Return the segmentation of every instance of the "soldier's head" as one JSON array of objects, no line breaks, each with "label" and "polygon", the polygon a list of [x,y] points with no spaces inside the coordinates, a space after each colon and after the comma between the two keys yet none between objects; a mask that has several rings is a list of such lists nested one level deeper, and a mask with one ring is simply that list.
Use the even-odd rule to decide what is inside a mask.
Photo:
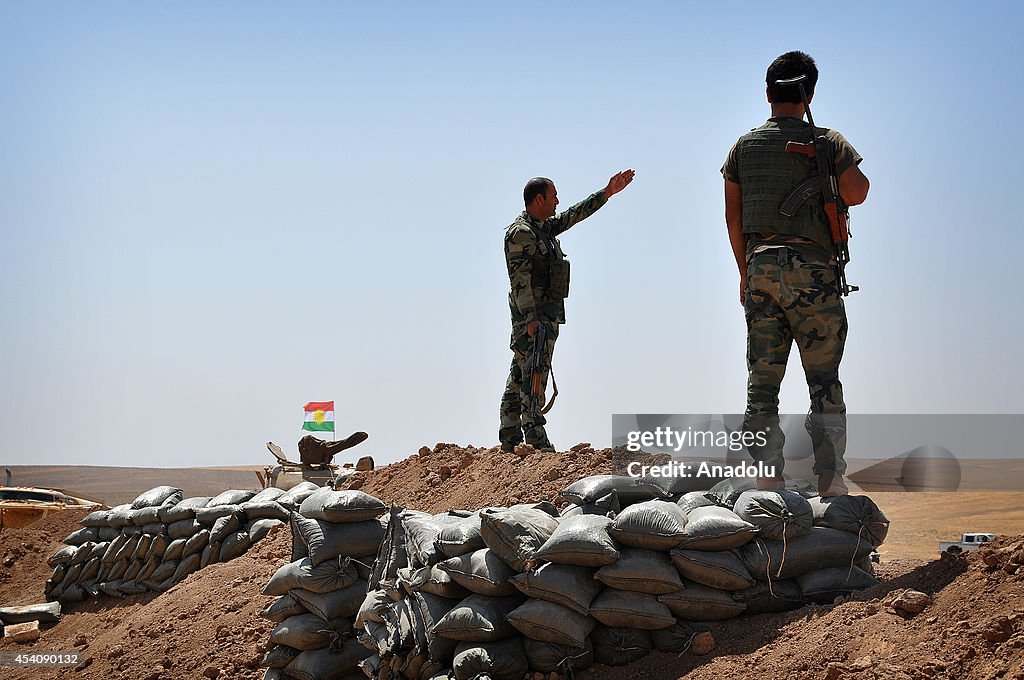
[{"label": "soldier's head", "polygon": [[551,179],[540,177],[534,177],[528,181],[524,189],[524,199],[526,210],[530,215],[536,219],[544,220],[554,216],[558,204],[557,191]]},{"label": "soldier's head", "polygon": [[812,97],[818,77],[818,72],[814,59],[809,55],[800,51],[792,51],[784,54],[775,59],[767,69],[766,80],[768,102],[775,104],[793,103],[798,104],[802,102],[798,85],[778,85],[775,81],[789,79],[802,75],[808,76],[803,82],[808,99]]}]

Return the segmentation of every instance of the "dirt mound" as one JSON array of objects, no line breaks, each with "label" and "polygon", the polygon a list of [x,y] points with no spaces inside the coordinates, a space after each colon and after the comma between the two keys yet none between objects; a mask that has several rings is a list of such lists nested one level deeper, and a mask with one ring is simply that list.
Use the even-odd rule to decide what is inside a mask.
[{"label": "dirt mound", "polygon": [[506,453],[497,448],[482,449],[439,443],[432,449],[425,447],[409,458],[376,470],[354,475],[343,488],[358,488],[387,502],[410,508],[435,513],[453,509],[476,509],[489,505],[506,505],[543,500],[564,504],[557,492],[574,481],[594,474],[611,474],[613,469],[622,468],[622,450],[606,449],[596,451],[584,442],[567,451],[556,453],[541,453],[526,445],[520,445],[514,453]]},{"label": "dirt mound", "polygon": [[[698,680],[745,677],[754,669],[760,677],[868,680],[876,678],[1024,678],[1024,537],[1000,540],[964,557],[930,561],[887,560],[878,570],[882,584],[834,605],[805,607],[794,612],[740,618],[709,625],[718,646],[702,656],[655,653],[626,668],[598,667],[577,674],[578,680],[671,680],[684,676]],[[69,607],[60,623],[43,631],[42,639],[28,647],[0,640],[0,651],[79,652],[85,660],[82,670],[4,669],[4,678],[64,678],[143,680],[206,678],[254,680],[263,676],[258,664],[272,625],[257,614],[274,598],[258,594],[267,581],[290,556],[290,531],[279,527],[242,557],[198,571],[165,593],[118,598],[93,598]],[[556,498],[558,490],[581,477],[622,469],[615,450],[595,451],[583,444],[558,454],[542,454],[523,446],[515,453],[440,444],[398,463],[353,477],[348,483],[389,502],[432,512]],[[60,540],[77,528],[81,514],[61,513],[22,529],[0,531],[0,604],[41,603],[44,582],[51,572],[45,559],[62,546]],[[913,616],[898,609],[897,597],[908,589],[920,590],[932,598],[922,612]]]}]

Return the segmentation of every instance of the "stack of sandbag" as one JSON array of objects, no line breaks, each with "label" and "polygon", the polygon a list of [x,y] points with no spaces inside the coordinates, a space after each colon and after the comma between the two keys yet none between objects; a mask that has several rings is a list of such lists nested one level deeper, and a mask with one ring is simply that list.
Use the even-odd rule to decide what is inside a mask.
[{"label": "stack of sandbag", "polygon": [[380,518],[388,509],[380,500],[357,490],[335,491],[329,488],[319,488],[305,495],[290,517],[292,532],[292,561],[278,569],[262,592],[277,597],[263,612],[263,616],[275,623],[262,664],[266,669],[264,679],[293,678],[304,680],[327,680],[363,676],[357,665],[372,653],[354,639],[353,628],[355,617],[366,597],[368,580],[386,529],[386,521]]},{"label": "stack of sandbag", "polygon": [[80,521],[83,527],[63,540],[68,545],[50,557],[47,563],[55,569],[44,590],[50,601],[74,602],[102,594],[117,596],[166,590],[200,568],[239,556],[288,518],[289,508],[294,506],[294,497],[279,489],[269,488],[259,492],[248,490],[228,490],[215,497],[196,497],[184,499],[182,489],[161,485],[145,492],[129,503],[91,513]]},{"label": "stack of sandbag", "polygon": [[[409,680],[472,679],[521,680],[526,672],[569,675],[595,662],[625,666],[655,649],[684,653],[707,622],[741,615],[800,607],[809,600],[821,601],[874,583],[867,557],[884,538],[889,522],[867,497],[807,498],[795,491],[755,491],[753,480],[730,480],[727,490],[686,492],[635,478],[603,475],[580,480],[562,492],[574,504],[559,515],[549,502],[436,514],[393,507],[353,626],[367,656],[358,664],[371,680],[405,677]],[[297,528],[294,541],[301,546],[310,542]],[[285,666],[284,677],[340,677],[291,674]],[[351,655],[338,667],[350,671]]]}]

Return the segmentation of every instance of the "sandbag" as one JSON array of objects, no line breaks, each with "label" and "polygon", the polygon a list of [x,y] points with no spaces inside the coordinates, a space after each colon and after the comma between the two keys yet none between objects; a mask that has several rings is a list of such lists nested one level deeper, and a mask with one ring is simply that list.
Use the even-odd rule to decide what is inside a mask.
[{"label": "sandbag", "polygon": [[266,668],[283,669],[297,657],[302,651],[286,645],[274,645],[271,649],[266,652],[259,664],[262,667]]},{"label": "sandbag", "polygon": [[804,605],[806,601],[799,586],[794,579],[774,579],[770,581],[759,581],[749,588],[732,592],[733,597],[738,601],[746,604],[745,613],[749,615],[764,613],[776,613],[796,609]]},{"label": "sandbag", "polygon": [[341,557],[313,566],[309,557],[281,566],[270,579],[261,592],[265,595],[283,595],[296,587],[318,593],[324,593],[349,587],[358,580],[354,564],[349,560]]},{"label": "sandbag", "polygon": [[595,579],[608,586],[616,589],[657,595],[674,591],[684,587],[679,574],[666,553],[625,547],[618,561],[600,568],[594,575]]},{"label": "sandbag", "polygon": [[73,532],[65,538],[62,542],[67,545],[78,546],[87,542],[97,542],[99,539],[99,531],[97,527],[84,527]]},{"label": "sandbag", "polygon": [[560,511],[560,516],[563,520],[568,518],[585,515],[592,515],[614,519],[618,512],[618,509],[613,510],[601,505],[595,504],[589,504],[581,506],[569,503]]},{"label": "sandbag", "polygon": [[222,541],[219,554],[219,561],[224,562],[229,561],[245,553],[251,545],[250,535],[247,531],[244,530],[231,533]]},{"label": "sandbag", "polygon": [[716,501],[708,496],[708,491],[692,491],[682,495],[680,498],[676,499],[676,503],[684,513],[688,515],[692,510],[702,507],[720,507]]},{"label": "sandbag", "polygon": [[597,625],[592,633],[590,639],[593,645],[595,662],[611,666],[621,666],[630,664],[649,654],[652,648],[651,632],[644,630],[640,630],[629,628],[617,628]]},{"label": "sandbag", "polygon": [[260,616],[274,622],[279,623],[292,616],[309,613],[298,601],[289,594],[285,594],[274,600],[261,611]]},{"label": "sandbag", "polygon": [[739,547],[751,540],[758,534],[758,527],[735,514],[732,510],[715,505],[695,507],[687,513],[687,521],[683,538],[678,547],[684,549],[710,551],[727,550]]},{"label": "sandbag", "polygon": [[667,628],[651,631],[651,639],[654,648],[663,652],[681,654],[688,651],[695,637],[706,629],[684,621],[679,621],[675,624]]},{"label": "sandbag", "polygon": [[487,643],[465,642],[459,644],[455,651],[452,666],[456,680],[474,680],[480,678],[488,678],[492,680],[522,680],[528,670],[528,666],[521,638],[515,637],[510,639]]},{"label": "sandbag", "polygon": [[528,638],[580,649],[585,643],[596,622],[593,618],[549,601],[529,598],[526,602],[507,614],[507,621]]},{"label": "sandbag", "polygon": [[60,564],[67,564],[72,560],[78,549],[78,547],[73,545],[67,545],[56,552],[48,558],[47,563],[49,567],[55,567]]},{"label": "sandbag", "polygon": [[752,586],[755,582],[744,562],[735,551],[701,551],[678,549],[670,552],[673,563],[682,576],[698,583],[723,590],[739,590]]},{"label": "sandbag", "polygon": [[831,603],[838,596],[877,585],[881,582],[873,576],[855,566],[851,568],[835,567],[825,568],[809,572],[796,577],[796,581],[804,597],[813,602],[820,603]]},{"label": "sandbag", "polygon": [[423,628],[422,635],[427,643],[427,659],[433,662],[449,665],[451,659],[458,641],[441,636],[436,631],[436,626],[450,611],[456,607],[459,603],[425,593],[413,593],[411,598]]},{"label": "sandbag", "polygon": [[[736,501],[743,492],[756,489],[757,482],[755,477],[733,477],[716,484],[706,493],[724,507],[734,508]],[[806,498],[817,496],[817,490],[811,483],[806,480],[784,476],[785,489],[797,493]]]},{"label": "sandbag", "polygon": [[314,483],[307,481],[303,481],[290,489],[276,499],[285,508],[293,511],[298,509],[303,501],[310,495],[321,488]]},{"label": "sandbag", "polygon": [[355,556],[376,553],[384,536],[385,528],[378,520],[372,520],[339,524],[305,518],[294,512],[291,519],[298,531],[314,566],[338,556]]},{"label": "sandbag", "polygon": [[384,590],[378,590],[367,591],[363,601],[356,615],[353,626],[358,629],[363,629],[366,622],[371,621],[379,623],[385,623],[381,613],[393,602]]},{"label": "sandbag", "polygon": [[131,503],[131,507],[133,510],[166,504],[172,506],[182,500],[183,496],[182,490],[171,486],[157,486],[137,496]]},{"label": "sandbag", "polygon": [[673,503],[659,500],[652,500],[631,505],[622,511],[615,519],[609,529],[609,534],[617,541],[627,546],[651,550],[669,550],[678,545],[684,536],[686,517],[678,506]]},{"label": "sandbag", "polygon": [[[194,554],[183,558],[179,562],[172,576],[173,581],[177,583],[183,580],[189,575],[199,569],[200,565],[200,555]],[[125,574],[125,580],[131,578]]]},{"label": "sandbag", "polygon": [[792,578],[821,568],[849,566],[851,562],[867,557],[874,549],[869,541],[849,532],[825,527],[814,527],[805,535],[790,539],[786,543],[758,538],[748,543],[739,549],[740,556],[750,573],[760,580]]},{"label": "sandbag", "polygon": [[525,571],[533,560],[537,551],[551,536],[558,527],[558,521],[549,514],[541,510],[523,508],[491,513],[481,513],[481,534],[487,547],[503,561],[518,572]]},{"label": "sandbag", "polygon": [[581,515],[564,519],[536,552],[534,556],[536,560],[545,561],[561,564],[596,567],[613,563],[619,558],[619,552],[608,531],[612,523],[610,518],[597,515]]},{"label": "sandbag", "polygon": [[275,519],[260,519],[249,522],[244,529],[248,533],[250,544],[254,544],[266,537],[273,528],[285,524],[281,520]]},{"label": "sandbag", "polygon": [[114,528],[119,528],[131,524],[131,514],[132,510],[131,503],[114,506],[109,512],[108,517],[108,525]]},{"label": "sandbag", "polygon": [[753,490],[744,492],[738,497],[733,510],[742,519],[758,527],[758,533],[762,538],[778,540],[789,539],[806,534],[813,524],[813,515],[808,500],[795,492],[784,490],[773,491],[765,490]]},{"label": "sandbag", "polygon": [[583,670],[591,666],[594,660],[593,647],[589,637],[582,648],[574,648],[524,637],[522,643],[530,670],[546,674],[556,672],[563,676],[567,675],[566,669],[570,668],[574,671]]},{"label": "sandbag", "polygon": [[238,515],[241,513],[236,513],[220,517],[214,522],[209,532],[211,541],[223,541],[226,536],[231,533],[237,531],[242,527],[242,523]]},{"label": "sandbag", "polygon": [[516,573],[489,549],[485,548],[469,554],[448,559],[438,564],[438,568],[450,575],[456,582],[474,593],[491,596],[502,596],[511,595],[517,592],[515,586],[508,581]]},{"label": "sandbag", "polygon": [[659,601],[666,605],[673,614],[681,619],[692,621],[715,621],[728,619],[743,613],[746,608],[746,604],[736,600],[730,592],[711,587],[694,582],[687,582],[685,588],[675,592],[658,596]]},{"label": "sandbag", "polygon": [[285,494],[286,490],[271,486],[263,489],[242,504],[255,503],[260,503],[268,501],[276,501],[281,496]]},{"label": "sandbag", "polygon": [[10,625],[34,621],[45,624],[59,622],[61,615],[61,608],[58,601],[38,604],[0,607],[0,622],[4,625]]},{"label": "sandbag", "polygon": [[288,521],[291,511],[276,501],[272,500],[264,500],[260,501],[248,501],[238,506],[248,520],[265,519],[272,519],[282,521]]},{"label": "sandbag", "polygon": [[100,528],[109,526],[108,522],[109,520],[110,510],[96,510],[80,520],[79,524],[84,527],[95,527]]},{"label": "sandbag", "polygon": [[844,495],[833,497],[816,497],[809,499],[815,525],[837,529],[860,535],[876,547],[880,546],[886,538],[889,527],[889,519],[868,496],[856,495]]},{"label": "sandbag", "polygon": [[515,635],[516,630],[508,619],[509,614],[519,606],[524,599],[518,595],[502,597],[490,597],[474,593],[454,607],[435,624],[433,633],[452,640],[483,642],[500,640]]},{"label": "sandbag", "polygon": [[207,503],[206,507],[238,505],[247,501],[256,495],[256,492],[251,490],[227,490],[214,497]]},{"label": "sandbag", "polygon": [[241,513],[240,505],[236,504],[229,504],[213,505],[209,504],[206,506],[195,510],[196,521],[207,526],[212,526],[219,518]]},{"label": "sandbag", "polygon": [[182,557],[185,545],[188,539],[184,538],[177,538],[169,542],[163,556],[165,561],[176,560],[180,559]]},{"label": "sandbag", "polygon": [[154,557],[162,557],[166,551],[169,544],[170,540],[166,534],[158,534],[153,536],[152,542],[150,547],[146,554],[146,559]]},{"label": "sandbag", "polygon": [[159,523],[159,506],[149,506],[137,509],[131,511],[131,520],[133,525],[139,527],[143,527],[148,524]]},{"label": "sandbag", "polygon": [[310,650],[326,647],[330,644],[332,631],[325,621],[312,614],[300,614],[286,619],[275,627],[271,632],[269,639],[271,644],[277,644],[286,645],[301,650]]},{"label": "sandbag", "polygon": [[141,540],[141,534],[135,534],[137,535],[130,536],[122,545],[115,554],[113,558],[115,562],[122,559],[129,560],[134,554]]},{"label": "sandbag", "polygon": [[172,577],[177,570],[178,560],[164,560],[159,564],[149,577],[151,581],[161,583]]},{"label": "sandbag", "polygon": [[602,588],[601,583],[595,580],[592,570],[585,567],[547,563],[532,571],[513,576],[510,580],[514,587],[526,596],[559,604],[584,615],[588,615],[590,604]]},{"label": "sandbag", "polygon": [[675,618],[667,606],[658,600],[657,596],[641,593],[624,591],[611,588],[606,588],[595,598],[590,607],[590,615],[607,627],[652,630],[670,626],[675,623]]},{"label": "sandbag", "polygon": [[352,617],[357,614],[365,596],[367,585],[365,581],[359,580],[349,587],[325,593],[314,593],[308,590],[297,588],[290,590],[289,594],[305,608],[326,621],[342,617]]},{"label": "sandbag", "polygon": [[486,547],[481,534],[481,521],[479,513],[475,513],[457,522],[449,523],[441,527],[436,540],[438,547],[445,556],[449,558],[473,552]]},{"label": "sandbag", "polygon": [[211,535],[209,530],[203,529],[187,539],[183,547],[181,558],[184,558],[190,555],[202,552],[211,541]]},{"label": "sandbag", "polygon": [[387,511],[387,506],[380,500],[361,491],[355,490],[338,491],[325,487],[316,490],[300,502],[299,513],[307,518],[339,523],[364,521],[375,519]]},{"label": "sandbag", "polygon": [[200,508],[205,507],[211,497],[189,497],[172,506],[162,505],[159,509],[158,513],[160,521],[169,525],[179,521],[193,519],[195,518],[195,511]]},{"label": "sandbag", "polygon": [[435,565],[446,557],[435,542],[441,528],[441,523],[428,515],[411,514],[410,510],[405,512],[402,518],[405,533],[407,550],[411,567],[416,568]]},{"label": "sandbag", "polygon": [[459,584],[446,572],[440,569],[437,564],[430,568],[425,567],[418,571],[425,572],[419,583],[418,591],[444,598],[461,600],[470,595],[472,591]]},{"label": "sandbag", "polygon": [[614,497],[623,508],[635,503],[666,497],[667,495],[662,489],[655,485],[635,477],[619,475],[594,475],[577,481],[561,491],[560,495],[576,505],[584,505],[591,504],[614,493]]},{"label": "sandbag", "polygon": [[181,538],[189,538],[204,528],[194,519],[184,519],[167,526],[167,531],[168,537],[173,540]]}]

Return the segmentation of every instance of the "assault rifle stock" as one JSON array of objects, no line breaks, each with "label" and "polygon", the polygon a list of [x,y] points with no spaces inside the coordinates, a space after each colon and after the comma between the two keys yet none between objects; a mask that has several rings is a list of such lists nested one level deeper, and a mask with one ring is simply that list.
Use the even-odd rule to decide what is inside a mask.
[{"label": "assault rifle stock", "polygon": [[837,284],[841,295],[845,297],[860,288],[846,282],[845,266],[850,260],[848,244],[850,236],[848,225],[848,212],[838,192],[838,179],[835,175],[834,160],[834,147],[827,137],[817,134],[803,82],[808,76],[801,75],[797,77],[775,81],[779,85],[797,85],[801,94],[812,136],[812,142],[806,143],[791,141],[786,144],[786,152],[802,154],[814,160],[815,174],[796,187],[779,207],[779,212],[788,217],[795,215],[796,211],[806,200],[820,192],[822,196],[824,210],[828,219],[836,266]]}]

